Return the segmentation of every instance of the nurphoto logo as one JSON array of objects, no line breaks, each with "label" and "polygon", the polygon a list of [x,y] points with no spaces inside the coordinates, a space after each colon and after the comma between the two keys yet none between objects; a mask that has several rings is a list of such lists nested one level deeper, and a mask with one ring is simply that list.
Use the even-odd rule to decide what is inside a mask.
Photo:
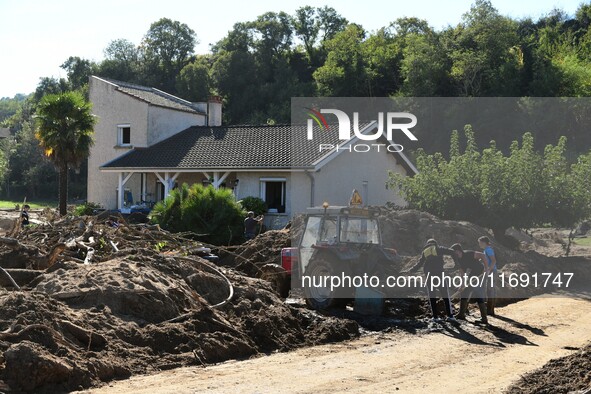
[{"label": "nurphoto logo", "polygon": [[417,117],[411,113],[403,112],[378,112],[377,120],[365,122],[360,127],[359,112],[353,112],[353,123],[346,112],[335,108],[324,109],[304,108],[308,111],[307,128],[307,140],[314,140],[314,125],[323,132],[332,132],[329,124],[323,114],[330,114],[335,116],[338,124],[338,137],[340,141],[347,141],[351,140],[351,124],[355,139],[363,141],[376,141],[384,136],[388,143],[358,144],[343,144],[339,145],[329,144],[319,144],[319,151],[336,149],[360,152],[368,152],[374,150],[386,149],[391,152],[401,152],[403,149],[403,145],[393,143],[393,136],[395,131],[401,131],[410,141],[418,141],[417,137],[409,130],[417,125]]}]

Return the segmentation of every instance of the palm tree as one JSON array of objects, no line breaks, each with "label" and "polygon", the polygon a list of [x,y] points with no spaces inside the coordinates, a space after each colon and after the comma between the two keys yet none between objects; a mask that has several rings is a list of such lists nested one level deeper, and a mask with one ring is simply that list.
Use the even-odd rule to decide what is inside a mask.
[{"label": "palm tree", "polygon": [[67,211],[68,179],[68,170],[70,166],[77,166],[88,157],[90,149],[93,143],[93,127],[96,121],[95,117],[91,113],[91,105],[79,92],[66,92],[59,94],[48,94],[42,98],[37,108],[36,115],[37,125],[36,136],[48,157],[54,162],[59,171],[59,211],[61,215],[65,215]]}]

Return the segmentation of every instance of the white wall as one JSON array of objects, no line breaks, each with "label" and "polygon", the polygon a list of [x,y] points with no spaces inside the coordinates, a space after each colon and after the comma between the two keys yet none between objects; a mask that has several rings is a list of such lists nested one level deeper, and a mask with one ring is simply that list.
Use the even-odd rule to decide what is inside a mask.
[{"label": "white wall", "polygon": [[187,112],[173,110],[166,108],[154,106],[149,106],[148,128],[147,141],[148,147],[192,126],[204,126],[206,121],[206,116]]},{"label": "white wall", "polygon": [[[93,105],[93,112],[98,118],[94,135],[95,143],[90,152],[88,167],[87,199],[96,202],[109,209],[117,209],[117,197],[118,173],[100,172],[100,166],[130,151],[132,147],[147,147],[192,126],[205,124],[206,116],[154,106],[121,92],[117,91],[114,85],[95,77],[91,77],[89,81],[89,97]],[[131,147],[117,147],[118,124],[129,124],[131,128]],[[124,187],[132,190],[134,200],[140,201],[140,196],[137,192],[140,186],[140,175],[135,173]],[[151,179],[148,185],[148,189],[153,189],[155,182]]]},{"label": "white wall", "polygon": [[94,145],[91,149],[88,164],[88,182],[87,186],[88,200],[99,203],[105,208],[116,208],[116,192],[119,176],[115,173],[106,173],[99,170],[100,166],[128,152],[130,148],[117,147],[117,124],[131,124],[131,146],[146,146],[147,140],[147,134],[148,104],[116,91],[113,85],[91,76],[89,83],[89,98],[93,105],[93,113],[98,117],[94,132]]},{"label": "white wall", "polygon": [[[368,181],[368,198],[363,202],[368,205],[383,205],[388,202],[392,202],[402,206],[406,204],[397,192],[387,189],[385,185],[388,179],[388,169],[406,175],[406,170],[398,164],[394,155],[387,153],[356,153],[343,152],[313,175],[315,179],[314,206],[320,206],[325,201],[334,206],[348,206],[353,189],[357,189],[363,196],[363,182]],[[302,213],[310,206],[310,178],[304,173],[295,173],[292,178],[292,204],[291,209],[293,214]]]}]

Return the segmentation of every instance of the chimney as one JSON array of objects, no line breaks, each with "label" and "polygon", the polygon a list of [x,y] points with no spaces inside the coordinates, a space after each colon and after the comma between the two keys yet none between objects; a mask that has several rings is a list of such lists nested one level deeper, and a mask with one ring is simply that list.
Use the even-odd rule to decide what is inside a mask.
[{"label": "chimney", "polygon": [[222,98],[219,96],[210,96],[208,100],[207,106],[208,118],[208,126],[221,126],[222,122]]}]

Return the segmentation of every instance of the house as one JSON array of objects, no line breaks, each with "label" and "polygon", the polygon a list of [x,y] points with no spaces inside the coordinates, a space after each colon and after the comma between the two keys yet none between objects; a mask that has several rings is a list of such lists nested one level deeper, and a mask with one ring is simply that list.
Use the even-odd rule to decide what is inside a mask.
[{"label": "house", "polygon": [[[408,175],[416,174],[416,169],[403,153],[391,153],[384,149],[374,155],[345,149],[356,141],[355,137],[340,145],[336,133],[319,133],[320,141],[308,141],[305,125],[221,126],[221,101],[216,97],[205,103],[191,103],[154,89],[91,77],[90,94],[94,112],[98,117],[95,133],[96,142],[89,157],[88,199],[111,209],[127,209],[141,202],[154,202],[163,199],[171,189],[183,183],[200,183],[233,189],[238,199],[250,196],[262,197],[270,208],[265,220],[270,227],[279,227],[287,223],[293,215],[304,211],[307,207],[321,205],[325,200],[332,205],[347,205],[353,189],[361,191],[365,204],[380,205],[390,201],[404,206],[403,198],[385,187],[389,170]],[[321,151],[316,147],[320,143],[337,145],[341,148]],[[378,125],[374,122],[364,124],[362,132],[371,133]]]},{"label": "house", "polygon": [[0,128],[0,138],[9,138],[11,137],[11,133],[9,128]]}]

